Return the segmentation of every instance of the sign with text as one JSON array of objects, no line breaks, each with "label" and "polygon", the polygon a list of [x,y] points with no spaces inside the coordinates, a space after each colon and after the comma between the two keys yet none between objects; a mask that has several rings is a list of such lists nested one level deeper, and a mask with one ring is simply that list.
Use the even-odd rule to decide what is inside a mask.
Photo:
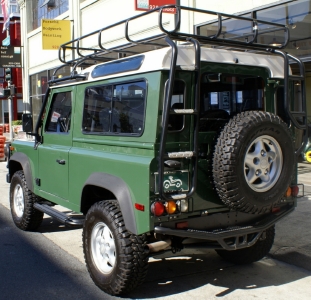
[{"label": "sign with text", "polygon": [[42,24],[42,49],[45,50],[58,50],[60,46],[61,45],[71,40],[71,25],[69,20],[58,20],[42,19],[41,26]]},{"label": "sign with text", "polygon": [[[176,5],[176,0],[135,0],[135,9],[137,10],[141,10],[146,11],[154,9],[164,5],[170,5],[168,4],[175,5]],[[168,8],[162,11],[170,13],[175,13],[175,8]]]},{"label": "sign with text", "polygon": [[21,68],[21,47],[7,47],[1,46],[0,49],[0,65],[4,68]]}]

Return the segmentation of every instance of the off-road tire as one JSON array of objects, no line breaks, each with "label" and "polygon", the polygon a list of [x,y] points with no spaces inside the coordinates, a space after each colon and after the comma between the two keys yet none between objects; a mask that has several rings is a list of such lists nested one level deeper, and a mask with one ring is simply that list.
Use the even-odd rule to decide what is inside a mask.
[{"label": "off-road tire", "polygon": [[[91,207],[86,215],[83,231],[83,247],[85,260],[88,271],[95,284],[102,290],[111,295],[118,295],[127,293],[132,290],[143,282],[147,273],[148,261],[148,252],[146,249],[146,238],[144,235],[140,236],[135,235],[127,231],[125,227],[123,218],[118,205],[117,201],[113,200],[97,202]],[[102,257],[107,259],[106,261]]]},{"label": "off-road tire", "polygon": [[265,237],[263,240],[262,236],[253,246],[247,248],[236,250],[229,251],[227,250],[216,250],[219,256],[226,260],[235,264],[249,264],[260,260],[268,254],[274,242],[275,230],[275,225],[267,229],[265,233]]},{"label": "off-road tire", "polygon": [[36,201],[38,201],[38,197],[29,190],[23,171],[17,171],[13,176],[11,181],[10,190],[10,202],[11,214],[14,222],[16,226],[22,230],[27,231],[35,230],[41,225],[43,218],[44,213],[35,209],[33,206]]},{"label": "off-road tire", "polygon": [[223,203],[235,210],[248,213],[261,214],[271,211],[272,207],[277,204],[284,195],[291,182],[294,173],[295,159],[294,148],[291,133],[285,123],[277,116],[268,112],[256,111],[247,111],[239,114],[232,118],[224,127],[217,141],[213,158],[213,177],[216,190]]}]

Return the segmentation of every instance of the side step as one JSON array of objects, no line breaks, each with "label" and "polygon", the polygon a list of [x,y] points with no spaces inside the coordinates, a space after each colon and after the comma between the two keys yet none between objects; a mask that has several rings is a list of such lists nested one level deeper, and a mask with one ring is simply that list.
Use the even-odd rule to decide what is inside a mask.
[{"label": "side step", "polygon": [[65,226],[72,227],[76,227],[80,228],[83,227],[84,222],[84,217],[82,216],[83,218],[74,218],[68,215],[53,208],[46,204],[34,203],[34,208],[54,218],[65,225]]}]

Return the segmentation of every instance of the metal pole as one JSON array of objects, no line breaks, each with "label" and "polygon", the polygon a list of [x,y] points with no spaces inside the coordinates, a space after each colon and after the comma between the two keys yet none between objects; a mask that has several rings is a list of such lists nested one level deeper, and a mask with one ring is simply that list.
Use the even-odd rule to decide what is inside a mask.
[{"label": "metal pole", "polygon": [[12,96],[10,96],[8,97],[8,101],[9,117],[9,123],[10,133],[9,138],[11,142],[13,139],[13,135],[12,120],[13,111],[12,106]]}]

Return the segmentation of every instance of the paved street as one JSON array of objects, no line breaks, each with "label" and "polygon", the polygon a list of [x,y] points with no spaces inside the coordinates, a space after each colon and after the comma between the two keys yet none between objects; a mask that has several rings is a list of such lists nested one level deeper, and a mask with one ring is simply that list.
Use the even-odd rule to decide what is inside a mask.
[{"label": "paved street", "polygon": [[[299,180],[309,184],[305,186],[306,194],[310,195],[299,200],[299,204],[295,212],[277,224],[275,244],[272,249],[270,255],[259,262],[246,266],[235,266],[224,261],[212,250],[199,249],[193,250],[186,250],[176,255],[167,255],[166,258],[155,257],[150,260],[149,271],[145,282],[142,286],[131,293],[128,297],[136,299],[250,299],[254,298],[265,299],[311,299],[311,220],[309,216],[311,208],[311,166],[304,164],[299,164]],[[16,228],[12,222],[9,209],[8,192],[9,185],[5,183],[6,162],[0,162],[0,294],[3,299],[116,299],[100,291],[92,282],[85,267],[82,250],[81,229],[69,230],[47,216],[38,232],[24,232]]]}]

